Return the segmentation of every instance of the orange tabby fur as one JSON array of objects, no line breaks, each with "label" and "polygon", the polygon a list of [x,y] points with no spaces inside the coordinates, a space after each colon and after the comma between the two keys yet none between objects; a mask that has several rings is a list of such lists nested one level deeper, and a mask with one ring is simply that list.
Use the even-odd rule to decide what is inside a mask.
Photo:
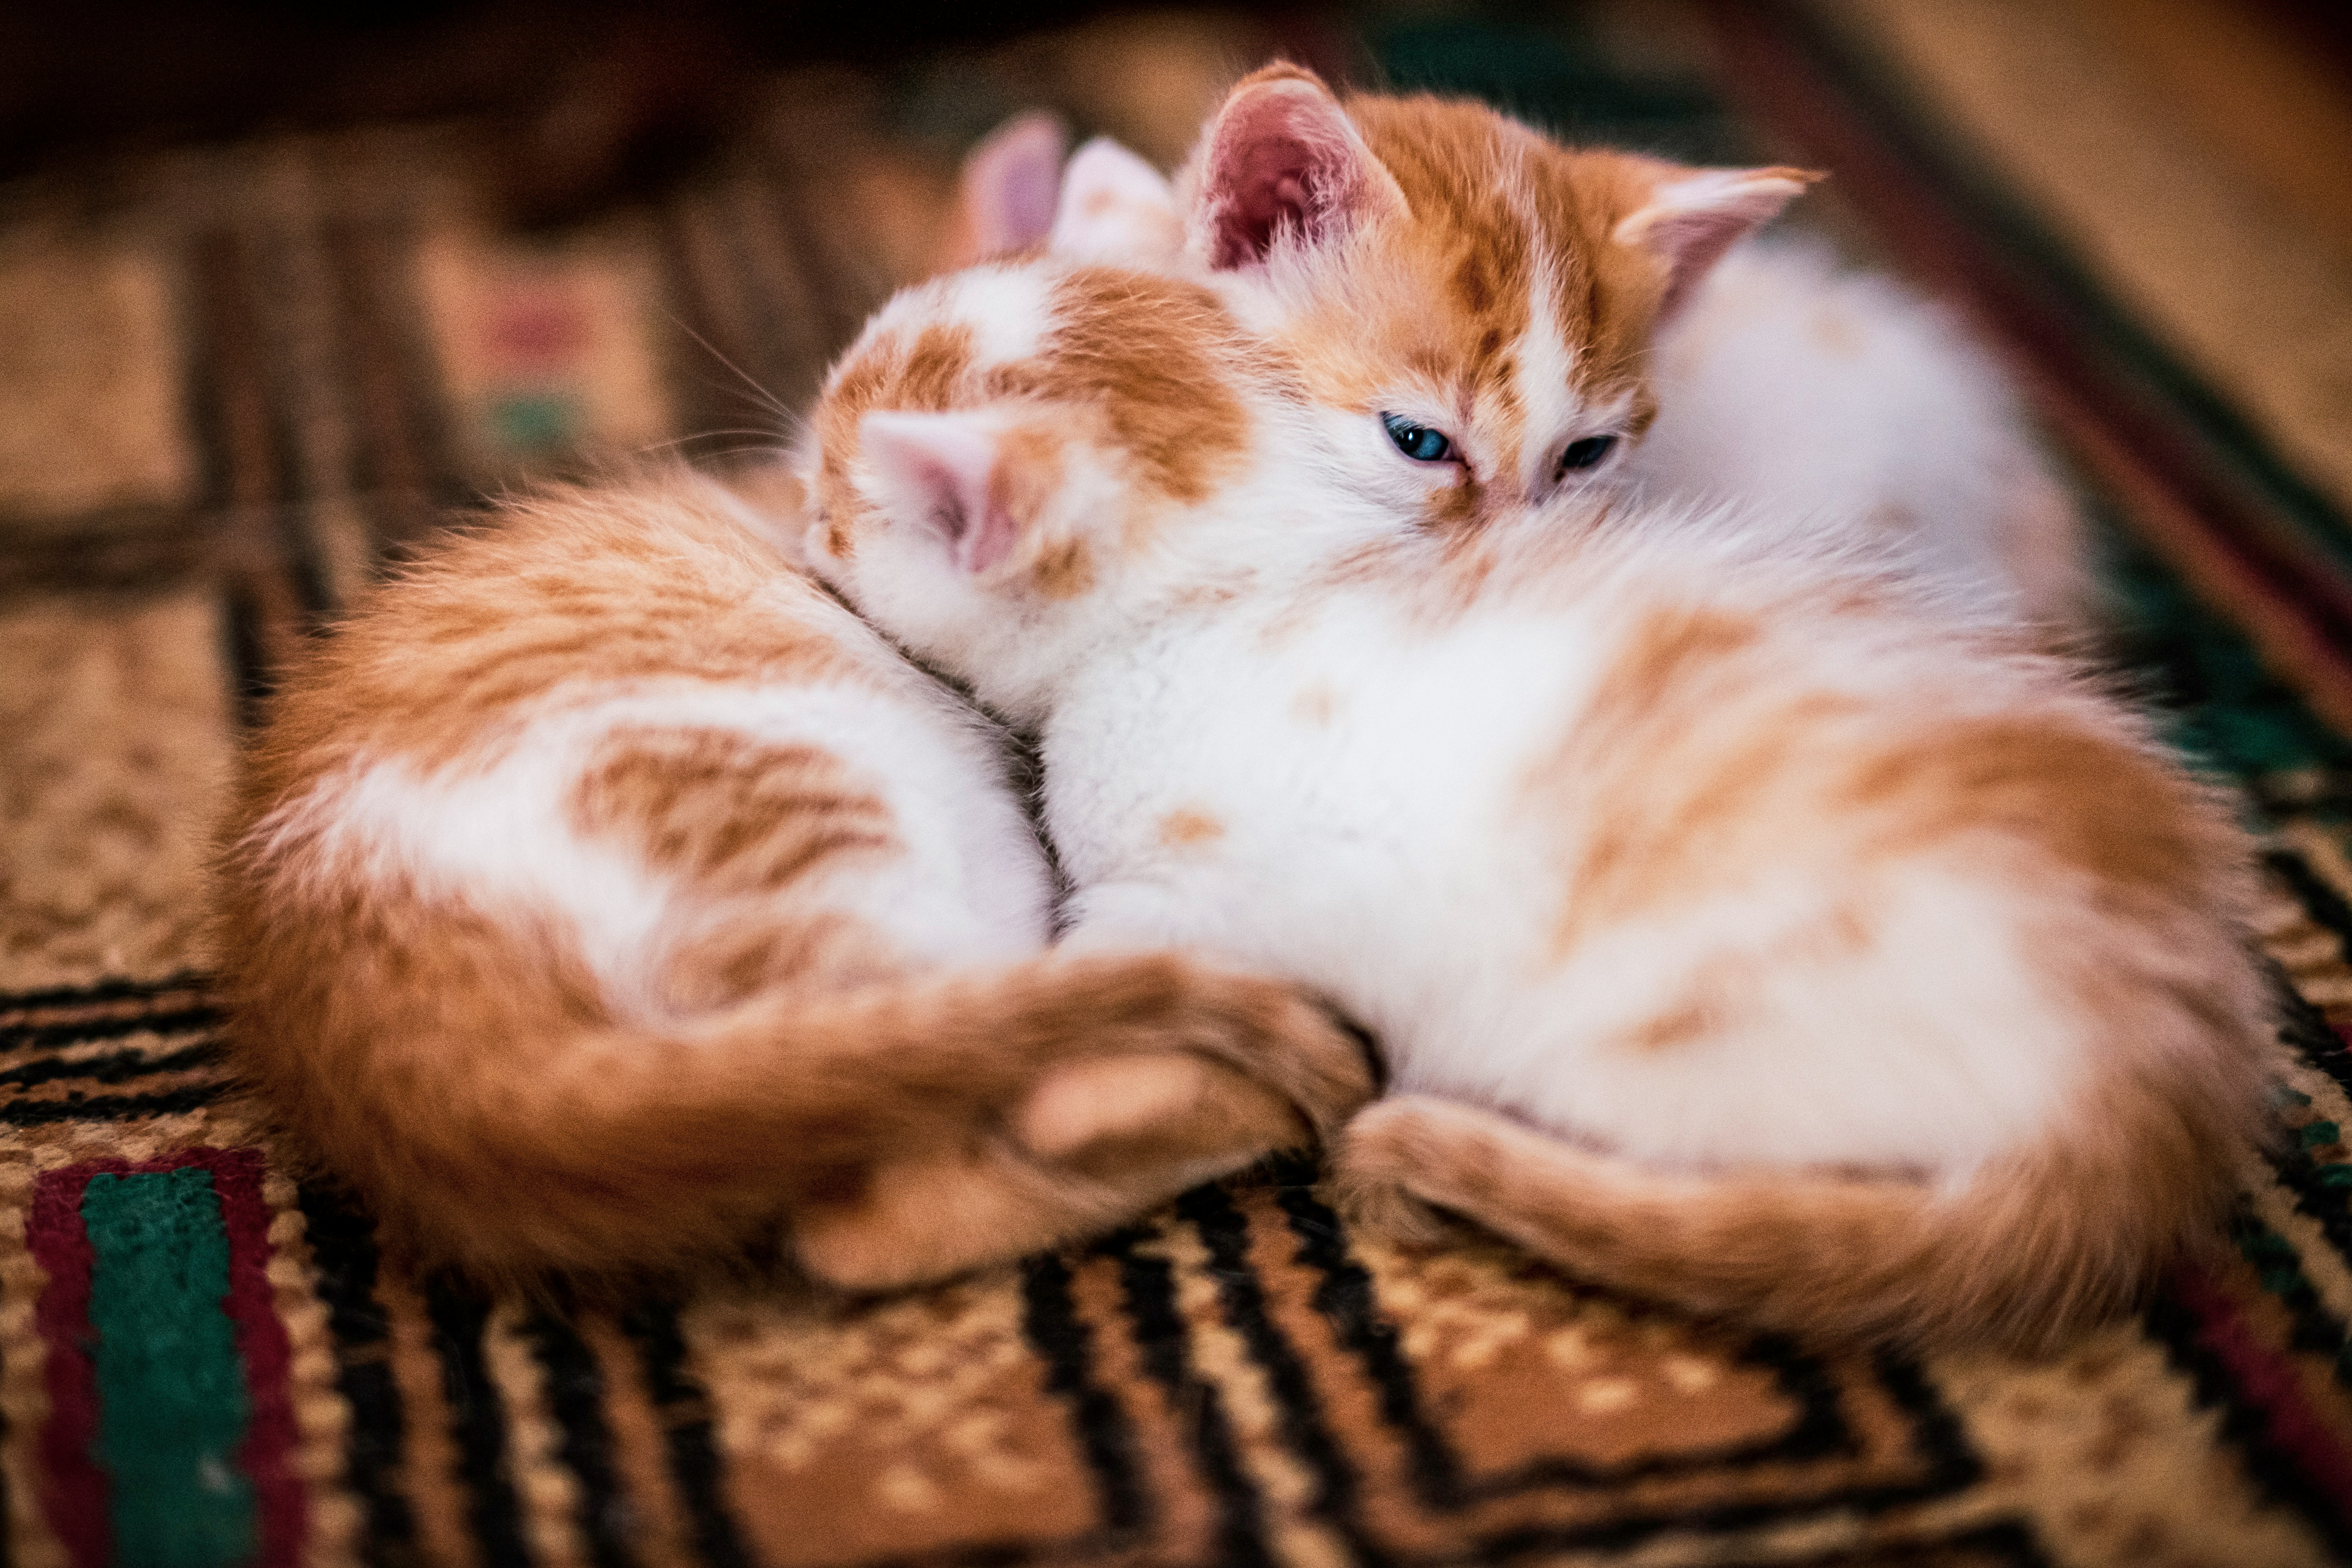
[{"label": "orange tabby fur", "polygon": [[862,759],[686,719],[615,722],[544,810],[592,853],[615,855],[688,890],[641,977],[616,981],[556,910],[484,885],[426,886],[383,850],[342,845],[371,829],[321,790],[393,764],[428,781],[479,777],[511,750],[523,715],[560,710],[583,691],[853,689],[935,702],[937,689],[803,578],[710,488],[681,479],[521,501],[378,589],[289,672],[247,757],[220,888],[218,931],[236,1067],[300,1152],[358,1189],[399,1244],[489,1276],[667,1266],[725,1251],[782,1222],[809,1268],[845,1285],[889,1286],[1012,1256],[1120,1221],[1163,1196],[1333,1125],[1369,1089],[1357,1047],[1296,990],[1156,953],[1110,959],[1037,954],[990,968],[930,964],[816,889],[846,886],[903,851],[901,829]]}]

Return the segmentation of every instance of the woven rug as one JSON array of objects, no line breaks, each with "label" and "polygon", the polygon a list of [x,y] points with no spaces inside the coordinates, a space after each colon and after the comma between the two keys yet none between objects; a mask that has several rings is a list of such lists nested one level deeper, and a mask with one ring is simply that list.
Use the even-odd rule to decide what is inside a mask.
[{"label": "woven rug", "polygon": [[[781,77],[720,159],[654,198],[555,233],[523,234],[498,217],[468,123],[377,126],[61,166],[0,190],[0,1471],[7,1560],[24,1565],[1224,1563],[2286,1564],[2352,1562],[2352,261],[2323,209],[2248,174],[2179,104],[2134,5],[1829,0],[1810,9],[1593,7],[1538,30],[1446,22],[1272,41],[1245,24],[1150,14],[890,69]],[[2241,787],[2272,878],[2260,933],[2282,975],[2276,1148],[2248,1154],[2226,1261],[2173,1278],[2147,1309],[2048,1362],[1834,1354],[1733,1333],[1589,1289],[1496,1244],[1400,1249],[1346,1234],[1300,1164],[1206,1188],[1097,1243],[884,1300],[839,1301],[764,1275],[613,1307],[484,1295],[378,1255],[369,1219],[330,1188],[297,1184],[224,1100],[201,927],[204,846],[237,736],[277,658],[439,520],[507,481],[670,442],[717,466],[772,435],[865,311],[928,256],[959,146],[1032,100],[1172,158],[1231,67],[1273,42],[1488,94],[1559,124],[1701,156],[1801,157],[1837,171],[1819,221],[1950,296],[2014,362],[2107,525],[2118,653],[2199,763]],[[2269,59],[2217,2],[2203,77]]]}]

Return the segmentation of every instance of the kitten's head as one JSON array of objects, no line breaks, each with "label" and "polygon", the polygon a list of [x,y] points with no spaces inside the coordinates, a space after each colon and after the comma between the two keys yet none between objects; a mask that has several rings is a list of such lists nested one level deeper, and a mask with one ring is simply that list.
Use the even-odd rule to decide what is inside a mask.
[{"label": "kitten's head", "polygon": [[[1254,470],[1264,433],[1298,402],[1296,388],[1264,348],[1240,334],[1209,289],[1169,276],[1035,258],[981,267],[908,289],[885,306],[833,370],[814,412],[799,461],[809,498],[809,562],[862,611],[919,654],[968,677],[1038,657],[1074,626],[1132,612],[1140,595],[1199,569],[1215,547],[1201,532],[1218,499]],[[1244,534],[1240,550],[1266,548],[1268,542]]]},{"label": "kitten's head", "polygon": [[[1793,169],[1699,169],[1611,151],[1570,151],[1486,107],[1425,97],[1351,96],[1343,106],[1310,72],[1274,65],[1241,81],[1210,124],[1165,202],[1182,231],[1181,254],[1131,218],[1129,261],[1216,274],[1230,306],[1296,359],[1311,397],[1356,423],[1350,448],[1359,482],[1412,491],[1423,521],[1457,529],[1580,488],[1617,469],[1655,414],[1648,371],[1651,342],[1721,256],[1817,177]],[[1061,199],[1065,218],[1103,182],[1100,168],[1073,163]],[[1134,211],[1147,199],[1131,169],[1123,202]]]}]

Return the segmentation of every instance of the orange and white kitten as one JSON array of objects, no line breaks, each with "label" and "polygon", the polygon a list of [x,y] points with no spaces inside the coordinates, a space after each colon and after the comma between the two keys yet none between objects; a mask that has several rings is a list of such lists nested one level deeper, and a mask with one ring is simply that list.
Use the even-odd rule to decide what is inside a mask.
[{"label": "orange and white kitten", "polygon": [[1318,987],[1376,1031],[1401,1092],[1355,1118],[1339,1159],[1359,1215],[1408,1224],[1424,1201],[1473,1217],[1591,1279],[1782,1331],[2037,1344],[2126,1302],[2221,1212],[2255,1104],[2267,994],[2239,932],[2250,860],[2229,810],[2067,663],[2027,650],[2021,631],[1954,613],[1829,531],[1767,509],[1714,515],[1551,493],[1534,510],[1465,477],[1475,529],[1431,519],[1423,468],[1388,440],[1374,404],[1346,426],[1297,357],[1241,330],[1202,284],[1048,258],[981,268],[904,292],[882,310],[829,378],[803,450],[814,565],[878,626],[1042,739],[1046,825],[1072,885],[1070,946],[1112,953],[1169,944]]},{"label": "orange and white kitten", "polygon": [[1158,1200],[1332,1126],[1370,1091],[1358,1047],[1297,989],[1161,953],[1076,958],[1046,952],[1052,879],[994,729],[797,570],[730,496],[686,475],[519,502],[381,585],[289,672],[248,753],[218,901],[235,1065],[305,1153],[353,1185],[403,1244],[488,1275],[666,1266],[733,1247],[783,1223],[803,1264],[838,1284],[887,1286],[1010,1257],[1124,1220]]},{"label": "orange and white kitten", "polygon": [[1754,501],[1907,548],[1938,584],[1980,611],[2032,624],[2061,643],[2081,632],[2090,595],[2083,521],[2033,441],[2000,369],[1944,314],[1890,279],[1840,269],[1824,247],[1801,243],[1740,243],[1816,176],[1788,168],[1698,169],[1606,150],[1571,150],[1476,103],[1357,94],[1339,100],[1309,72],[1277,65],[1244,79],[1212,120],[1174,188],[1146,164],[1108,142],[1083,147],[1066,170],[1053,247],[1072,258],[1176,268],[1213,283],[1235,314],[1292,354],[1311,398],[1353,416],[1385,415],[1398,446],[1419,459],[1423,517],[1454,530],[1576,489],[1641,491],[1675,500]]}]

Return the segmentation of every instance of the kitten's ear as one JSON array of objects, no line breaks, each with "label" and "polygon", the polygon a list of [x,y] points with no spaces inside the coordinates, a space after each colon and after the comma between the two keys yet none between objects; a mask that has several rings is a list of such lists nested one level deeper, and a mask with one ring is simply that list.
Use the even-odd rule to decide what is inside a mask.
[{"label": "kitten's ear", "polygon": [[943,532],[957,564],[973,574],[986,572],[1011,554],[1018,529],[995,479],[1002,447],[997,436],[966,415],[874,412],[859,421],[860,442],[866,464],[883,494],[877,498],[897,517],[922,517]]},{"label": "kitten's ear", "polygon": [[1311,246],[1328,243],[1370,221],[1408,213],[1403,193],[1318,77],[1294,66],[1277,65],[1263,68],[1238,83],[1205,131],[1185,174],[1187,241],[1196,257],[1215,270],[1241,269],[1262,264],[1286,231]]},{"label": "kitten's ear", "polygon": [[1647,251],[1664,262],[1669,276],[1660,310],[1660,320],[1672,315],[1692,294],[1700,281],[1732,246],[1777,215],[1788,202],[1824,176],[1818,173],[1786,167],[1746,169],[1675,169],[1649,190],[1645,204],[1618,222],[1612,233],[1615,241]]},{"label": "kitten's ear", "polygon": [[993,256],[1022,250],[1044,240],[1052,227],[1066,136],[1058,119],[1040,110],[1015,117],[989,134],[966,155],[960,176],[957,195],[934,266],[940,271],[961,269]]},{"label": "kitten's ear", "polygon": [[1184,232],[1171,185],[1150,164],[1108,137],[1097,137],[1080,147],[1066,167],[1048,247],[1056,255],[1085,261],[1150,266],[1173,262],[1181,253]]}]

